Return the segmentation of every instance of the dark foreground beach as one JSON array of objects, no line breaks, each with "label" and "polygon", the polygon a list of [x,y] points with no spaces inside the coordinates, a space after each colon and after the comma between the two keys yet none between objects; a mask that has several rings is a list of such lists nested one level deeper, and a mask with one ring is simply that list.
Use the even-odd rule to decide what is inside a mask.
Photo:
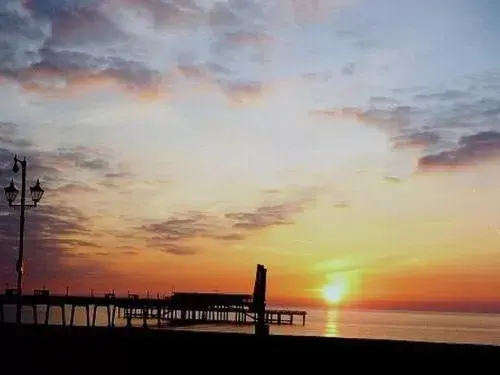
[{"label": "dark foreground beach", "polygon": [[[71,364],[81,370],[83,366],[111,367],[116,370],[130,366],[144,365],[151,366],[198,366],[203,365],[204,358],[210,358],[211,366],[223,367],[226,362],[239,361],[242,367],[260,365],[267,367],[274,363],[279,366],[288,366],[301,363],[309,363],[316,366],[322,363],[328,365],[331,360],[340,361],[348,360],[357,365],[368,365],[372,358],[378,363],[386,362],[389,366],[393,366],[397,360],[409,360],[416,364],[427,359],[443,361],[452,364],[462,360],[475,360],[477,365],[485,364],[484,360],[493,359],[500,360],[500,347],[489,346],[425,343],[392,341],[273,335],[264,338],[246,334],[191,332],[135,328],[73,327],[24,325],[20,327],[10,324],[0,325],[1,358],[11,361],[16,355],[30,360],[24,361],[23,370],[38,363],[44,363],[55,369],[58,361]],[[67,374],[71,374],[70,367]]]}]

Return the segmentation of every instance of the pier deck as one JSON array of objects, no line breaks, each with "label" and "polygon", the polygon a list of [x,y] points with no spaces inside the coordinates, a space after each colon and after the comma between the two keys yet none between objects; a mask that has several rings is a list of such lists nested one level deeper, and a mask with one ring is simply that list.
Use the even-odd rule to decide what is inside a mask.
[{"label": "pier deck", "polygon": [[[33,312],[33,324],[38,324],[38,311],[45,311],[44,324],[49,324],[52,309],[56,308],[61,310],[61,325],[73,326],[76,309],[81,308],[85,309],[86,317],[86,326],[96,326],[97,309],[106,309],[107,315],[107,326],[115,327],[117,319],[124,319],[127,326],[132,326],[133,319],[141,321],[143,327],[148,327],[153,319],[158,327],[215,323],[234,324],[254,324],[257,319],[257,313],[254,308],[251,295],[218,294],[214,293],[175,293],[171,296],[159,298],[141,297],[136,295],[119,296],[111,293],[102,296],[62,295],[52,295],[35,291],[34,295],[23,295],[19,298],[16,294],[8,293],[0,294],[0,323],[6,322],[4,306],[15,305],[19,302],[25,307],[30,307]],[[267,324],[292,325],[298,322],[305,326],[307,311],[301,311],[265,309],[265,320]]]}]

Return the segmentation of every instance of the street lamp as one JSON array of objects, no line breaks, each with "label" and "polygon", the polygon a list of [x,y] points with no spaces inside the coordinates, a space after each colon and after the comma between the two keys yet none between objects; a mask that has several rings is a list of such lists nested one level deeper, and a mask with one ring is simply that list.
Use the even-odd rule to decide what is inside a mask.
[{"label": "street lamp", "polygon": [[9,186],[4,188],[5,197],[10,207],[20,207],[20,221],[19,242],[18,259],[16,264],[17,278],[17,296],[18,300],[16,314],[16,323],[21,323],[21,310],[22,306],[21,302],[22,292],[23,267],[24,259],[24,241],[25,219],[25,207],[36,207],[45,192],[41,187],[38,178],[35,185],[30,188],[30,193],[34,204],[26,204],[26,176],[27,162],[25,157],[23,160],[18,159],[16,154],[14,158],[14,164],[12,170],[14,173],[18,173],[20,169],[22,176],[21,197],[21,201],[19,205],[14,203],[20,191],[15,187],[13,179]]}]

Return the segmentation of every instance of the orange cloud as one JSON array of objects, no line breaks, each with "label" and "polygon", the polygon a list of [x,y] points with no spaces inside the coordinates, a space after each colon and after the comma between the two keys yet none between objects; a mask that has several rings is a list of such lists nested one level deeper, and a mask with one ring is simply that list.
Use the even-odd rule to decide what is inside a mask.
[{"label": "orange cloud", "polygon": [[66,97],[70,95],[75,96],[88,94],[106,88],[120,90],[144,99],[152,99],[163,98],[168,95],[167,90],[160,85],[148,86],[133,85],[125,79],[119,77],[105,72],[98,72],[87,70],[79,70],[67,72],[54,69],[29,68],[18,73],[16,78],[24,90],[31,93],[35,93],[51,97]]}]

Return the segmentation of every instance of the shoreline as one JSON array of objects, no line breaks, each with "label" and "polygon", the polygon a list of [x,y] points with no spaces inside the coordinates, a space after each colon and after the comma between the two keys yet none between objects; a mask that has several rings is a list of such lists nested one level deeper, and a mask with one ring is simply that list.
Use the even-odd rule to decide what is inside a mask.
[{"label": "shoreline", "polygon": [[436,360],[471,358],[477,359],[500,358],[500,346],[485,345],[403,341],[393,340],[337,338],[314,336],[270,335],[266,337],[258,337],[252,334],[227,332],[205,332],[184,330],[153,329],[117,327],[65,327],[53,325],[32,325],[0,324],[0,335],[2,343],[10,343],[3,351],[2,355],[13,356],[20,354],[17,350],[19,344],[22,349],[22,356],[33,356],[54,353],[67,359],[92,361],[96,363],[107,362],[130,353],[136,361],[141,362],[156,351],[163,351],[172,355],[185,355],[190,352],[208,352],[214,350],[234,358],[252,358],[254,350],[271,353],[269,360],[298,355],[300,360],[315,357],[322,353],[338,356],[370,356],[375,355],[381,358],[397,356],[403,358],[438,359]]}]

